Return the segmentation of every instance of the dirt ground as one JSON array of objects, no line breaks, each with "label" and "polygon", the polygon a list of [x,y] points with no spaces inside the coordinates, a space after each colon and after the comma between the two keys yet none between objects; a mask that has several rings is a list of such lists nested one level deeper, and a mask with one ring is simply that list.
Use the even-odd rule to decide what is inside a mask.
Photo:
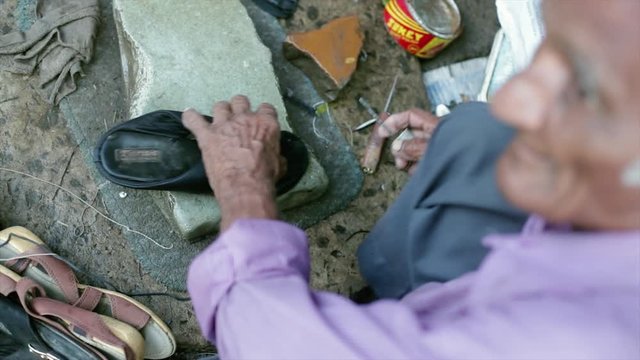
[{"label": "dirt ground", "polygon": [[[0,210],[0,224],[3,228],[14,225],[25,226],[43,238],[53,250],[75,263],[85,273],[80,275],[83,281],[102,286],[112,285],[124,293],[163,292],[168,290],[143,272],[122,236],[121,229],[98,215],[88,204],[103,212],[99,185],[89,175],[86,164],[66,126],[61,111],[45,103],[36,92],[36,83],[33,78],[0,72]],[[421,81],[421,70],[464,59],[488,54],[496,22],[493,1],[458,0],[465,26],[464,35],[434,60],[421,63],[398,47],[386,32],[382,20],[382,2],[378,0],[300,0],[298,10],[292,18],[281,22],[288,31],[302,31],[316,28],[338,16],[355,14],[359,16],[366,38],[364,47],[367,57],[360,65],[351,82],[332,105],[333,115],[360,158],[369,132],[353,133],[347,129],[369,118],[367,113],[356,105],[356,96],[361,95],[377,108],[381,110],[395,74],[401,73],[397,94],[391,108],[394,112],[416,106],[427,107],[427,101]],[[347,208],[306,230],[311,242],[312,269],[311,283],[314,288],[351,296],[365,285],[359,273],[355,257],[356,250],[368,231],[391,203],[407,180],[406,174],[394,168],[390,156],[386,153],[377,174],[366,177],[362,192]],[[156,311],[174,330],[180,349],[175,358],[187,358],[189,353],[211,349],[200,335],[190,303],[165,296],[145,296],[137,298]],[[12,31],[17,25],[13,14],[17,0],[0,0],[0,34]],[[79,199],[54,185],[59,185],[78,195]],[[79,87],[95,85],[80,81]]]}]

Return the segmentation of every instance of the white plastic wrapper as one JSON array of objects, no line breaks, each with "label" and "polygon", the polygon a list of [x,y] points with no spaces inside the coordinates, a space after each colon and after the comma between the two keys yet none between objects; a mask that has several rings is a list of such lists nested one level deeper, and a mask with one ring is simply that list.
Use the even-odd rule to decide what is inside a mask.
[{"label": "white plastic wrapper", "polygon": [[502,28],[496,35],[490,56],[486,58],[473,59],[432,70],[423,74],[423,79],[432,110],[439,104],[444,104],[450,106],[473,99],[486,102],[491,100],[493,94],[513,76],[526,67],[531,61],[545,34],[542,13],[542,0],[496,0],[498,18]]},{"label": "white plastic wrapper", "polygon": [[485,77],[480,92],[476,98],[480,101],[490,101],[493,95],[500,88],[513,76],[525,68],[531,61],[544,37],[545,32],[542,14],[542,0],[496,0],[497,13],[501,28],[496,34],[485,72]]},{"label": "white plastic wrapper", "polygon": [[475,100],[481,88],[485,74],[485,69],[487,65],[487,57],[481,57],[468,60],[431,70],[423,74],[423,80],[431,107],[430,111],[435,112],[437,106],[441,104],[451,107],[466,101]]},{"label": "white plastic wrapper", "polygon": [[545,33],[542,14],[542,0],[496,0],[497,13],[499,21],[510,46],[514,69],[516,71],[520,71],[529,64],[542,40]]}]

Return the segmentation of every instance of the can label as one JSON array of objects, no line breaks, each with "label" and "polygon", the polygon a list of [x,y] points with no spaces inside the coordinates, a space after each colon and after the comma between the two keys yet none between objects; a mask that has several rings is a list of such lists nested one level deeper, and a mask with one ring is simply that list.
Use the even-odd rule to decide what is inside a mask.
[{"label": "can label", "polygon": [[399,45],[415,56],[422,58],[432,58],[443,49],[458,36],[460,32],[456,31],[454,36],[447,38],[440,37],[430,32],[422,26],[419,23],[412,15],[406,0],[388,0],[384,9],[384,19],[386,28]]}]

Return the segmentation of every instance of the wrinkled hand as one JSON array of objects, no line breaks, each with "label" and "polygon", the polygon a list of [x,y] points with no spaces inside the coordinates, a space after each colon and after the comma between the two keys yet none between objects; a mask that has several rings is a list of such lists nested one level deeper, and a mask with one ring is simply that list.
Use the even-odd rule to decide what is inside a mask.
[{"label": "wrinkled hand", "polygon": [[395,160],[395,164],[398,169],[406,169],[411,175],[415,170],[418,162],[426,151],[429,140],[433,132],[439,121],[437,117],[426,111],[416,108],[404,112],[390,115],[378,129],[379,135],[384,138],[390,137],[407,128],[411,131],[412,137],[404,140],[397,139],[392,143],[391,150]]},{"label": "wrinkled hand", "polygon": [[182,116],[183,125],[193,133],[201,150],[206,173],[220,207],[222,215],[221,230],[225,230],[236,220],[242,218],[265,218],[274,219],[278,216],[275,201],[275,182],[285,170],[280,153],[280,131],[275,108],[269,104],[261,104],[254,113],[246,96],[239,95],[232,98],[230,102],[220,101],[213,106],[213,123],[208,123],[197,111],[190,109],[185,111]]}]

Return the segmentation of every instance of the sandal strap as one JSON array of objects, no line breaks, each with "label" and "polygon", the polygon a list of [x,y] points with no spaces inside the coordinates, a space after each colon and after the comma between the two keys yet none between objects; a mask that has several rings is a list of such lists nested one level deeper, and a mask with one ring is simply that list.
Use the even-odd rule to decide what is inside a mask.
[{"label": "sandal strap", "polygon": [[113,317],[132,326],[138,330],[141,330],[149,321],[151,317],[149,314],[127,300],[114,295],[106,294],[108,296],[111,307],[111,312]]},{"label": "sandal strap", "polygon": [[104,342],[117,347],[124,351],[126,359],[135,359],[133,352],[129,346],[123,341],[114,335],[111,331],[100,318],[98,314],[82,309],[48,298],[39,297],[31,300],[30,304],[35,312],[42,316],[53,316],[71,324],[76,332],[80,332],[92,338],[97,338]]},{"label": "sandal strap", "polygon": [[0,294],[6,297],[8,297],[11,293],[15,292],[16,286],[15,281],[7,276],[1,273],[0,274]]},{"label": "sandal strap", "polygon": [[[70,324],[75,330],[87,335],[88,337],[97,338],[106,343],[123,350],[126,359],[135,359],[135,355],[129,346],[123,341],[115,336],[102,320],[98,314],[55,300],[39,296],[45,294],[44,290],[32,280],[28,278],[22,278],[16,285],[16,291],[23,307],[30,316],[46,322],[64,331],[72,336],[76,337],[76,335],[55,321],[51,320],[49,316],[62,320]],[[28,295],[31,295],[31,299],[27,299]],[[105,359],[104,355],[98,354]]]},{"label": "sandal strap", "polygon": [[68,335],[75,337],[70,331],[59,323],[47,317],[39,315],[33,311],[27,303],[27,295],[34,297],[40,296],[46,294],[43,288],[32,280],[27,278],[23,278],[16,283],[15,284],[15,291],[17,294],[21,305],[28,315],[32,317],[40,320],[52,326]]},{"label": "sandal strap", "polygon": [[102,292],[92,287],[86,287],[82,292],[82,294],[78,300],[74,303],[72,305],[89,311],[93,311],[97,306],[102,296]]},{"label": "sandal strap", "polygon": [[[30,317],[38,319],[68,336],[75,337],[69,330],[57,322],[45,316],[40,315],[36,313],[27,305],[26,301],[27,295],[36,296],[45,293],[43,289],[31,279],[23,278],[16,283],[13,279],[1,273],[0,274],[0,294],[7,296],[15,292],[18,295],[21,305],[25,311]],[[107,360],[106,356],[98,351],[87,346],[86,349],[102,360]]]},{"label": "sandal strap", "polygon": [[[10,294],[17,293],[17,284],[15,280],[4,274],[0,273],[0,294],[8,298]],[[43,318],[32,313],[32,312],[29,308],[25,306],[23,300],[21,296],[18,296],[21,306],[25,311],[27,315],[33,318],[36,318],[44,322],[50,326],[67,335],[72,336],[70,332],[60,324],[48,318]],[[24,286],[33,289],[38,288],[36,283],[29,279],[24,282]],[[44,291],[40,287],[37,291]],[[101,357],[102,360],[105,357]],[[24,279],[19,280],[23,281]]]},{"label": "sandal strap", "polygon": [[[24,258],[19,260],[26,260],[42,267],[55,283],[57,287],[61,290],[67,303],[73,304],[77,302],[80,297],[78,289],[78,282],[74,272],[65,262],[53,256],[43,254],[50,254],[51,250],[44,246],[38,246],[30,250],[24,252],[20,254]],[[25,262],[7,262],[5,266],[10,268],[21,275],[27,267],[23,264],[29,264]]]},{"label": "sandal strap", "polygon": [[5,266],[10,268],[15,272],[19,274],[20,274],[25,271],[30,263],[30,259],[18,259],[14,260],[6,261]]},{"label": "sandal strap", "polygon": [[61,290],[67,303],[85,310],[92,311],[97,307],[102,297],[107,296],[110,306],[110,314],[105,314],[130,325],[139,330],[143,328],[149,321],[151,317],[148,313],[138,307],[126,299],[103,292],[99,289],[89,286],[85,287],[80,295],[79,284],[75,274],[68,264],[56,257],[42,254],[50,254],[51,250],[41,245],[21,254],[24,258],[10,262],[5,265],[17,271],[17,267],[23,268],[19,273],[23,272],[29,262],[36,264],[42,267],[55,283],[57,287]]}]

